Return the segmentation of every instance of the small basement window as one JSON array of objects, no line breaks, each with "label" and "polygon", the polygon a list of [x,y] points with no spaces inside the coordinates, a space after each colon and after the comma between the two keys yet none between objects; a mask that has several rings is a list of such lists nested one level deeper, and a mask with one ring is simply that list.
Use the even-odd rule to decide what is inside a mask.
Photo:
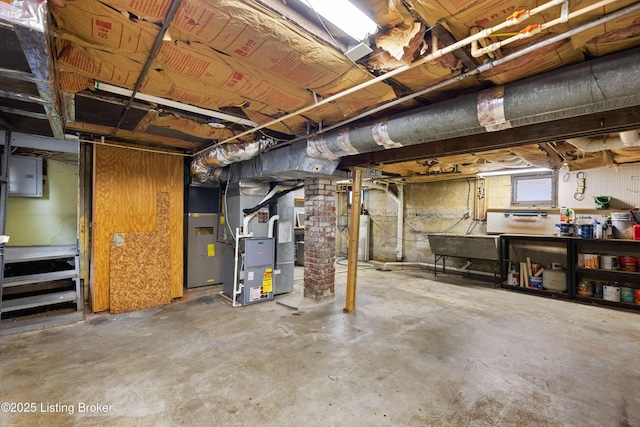
[{"label": "small basement window", "polygon": [[553,171],[540,173],[515,175],[511,175],[511,206],[557,206],[557,173]]}]

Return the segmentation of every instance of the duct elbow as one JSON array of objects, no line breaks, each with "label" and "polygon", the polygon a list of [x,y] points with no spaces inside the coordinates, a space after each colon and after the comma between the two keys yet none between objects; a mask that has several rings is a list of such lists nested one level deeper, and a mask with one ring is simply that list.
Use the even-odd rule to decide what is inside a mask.
[{"label": "duct elbow", "polygon": [[190,165],[190,171],[192,179],[192,182],[202,184],[210,180],[210,173],[211,169],[203,165],[198,159],[193,159]]},{"label": "duct elbow", "polygon": [[631,130],[633,131],[620,132],[619,136],[622,142],[625,147],[632,147],[639,146],[640,144],[640,134],[635,130]]}]

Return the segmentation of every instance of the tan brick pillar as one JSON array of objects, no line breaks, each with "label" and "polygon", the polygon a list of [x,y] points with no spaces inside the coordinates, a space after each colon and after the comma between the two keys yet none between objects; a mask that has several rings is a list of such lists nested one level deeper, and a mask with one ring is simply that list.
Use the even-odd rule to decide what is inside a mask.
[{"label": "tan brick pillar", "polygon": [[336,214],[335,202],[336,190],[336,180],[321,178],[306,178],[305,183],[305,203],[304,272],[304,296],[315,300],[319,302],[335,298],[335,248]]}]

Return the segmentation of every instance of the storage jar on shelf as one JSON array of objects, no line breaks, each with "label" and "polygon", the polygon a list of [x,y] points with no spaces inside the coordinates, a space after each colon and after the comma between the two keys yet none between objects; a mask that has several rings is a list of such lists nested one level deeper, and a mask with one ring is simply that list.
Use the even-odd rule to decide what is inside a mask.
[{"label": "storage jar on shelf", "polygon": [[577,290],[577,295],[583,297],[592,297],[593,295],[593,284],[591,281],[583,279],[578,283]]}]

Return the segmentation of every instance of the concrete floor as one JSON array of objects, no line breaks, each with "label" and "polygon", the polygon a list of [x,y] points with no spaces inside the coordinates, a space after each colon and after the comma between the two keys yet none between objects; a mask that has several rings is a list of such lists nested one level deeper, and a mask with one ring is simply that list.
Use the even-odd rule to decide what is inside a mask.
[{"label": "concrete floor", "polygon": [[184,300],[167,306],[120,315],[90,315],[85,322],[0,337],[0,400],[36,410],[32,413],[0,413],[0,425],[72,425],[171,426],[182,425],[273,426],[640,426],[640,312],[630,312],[549,299],[496,289],[492,285],[450,275],[433,280],[433,275],[422,270],[382,272],[366,268],[358,272],[357,313],[343,314],[346,275],[342,266],[336,276],[337,299],[320,305],[303,300],[300,279],[293,292],[276,300],[299,308],[298,312],[272,301],[234,310],[217,295],[220,287],[189,291]]}]

